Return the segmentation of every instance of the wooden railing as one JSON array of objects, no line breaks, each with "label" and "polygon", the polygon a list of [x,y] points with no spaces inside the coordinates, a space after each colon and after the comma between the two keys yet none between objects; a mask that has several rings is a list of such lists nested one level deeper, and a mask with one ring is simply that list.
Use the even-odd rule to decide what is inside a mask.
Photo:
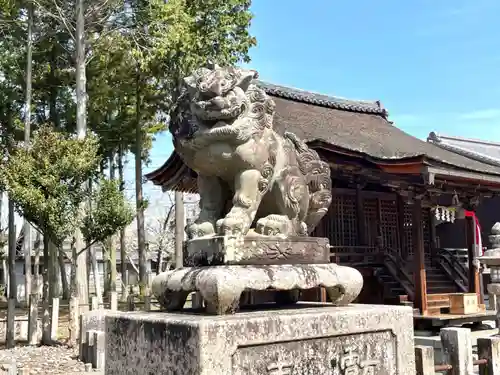
[{"label": "wooden railing", "polygon": [[396,250],[385,248],[381,249],[375,246],[330,246],[331,252],[330,256],[332,262],[343,264],[348,264],[352,266],[359,265],[377,265],[384,266],[395,281],[399,283],[412,301],[415,293],[413,279],[407,271],[405,262]]},{"label": "wooden railing", "polygon": [[438,250],[438,256],[444,256],[450,258],[456,266],[462,273],[463,275],[467,275],[468,271],[468,257],[466,249],[451,249],[443,248]]},{"label": "wooden railing", "polygon": [[438,262],[442,269],[448,276],[457,286],[460,289],[464,292],[468,291],[467,284],[468,286],[468,271],[460,259],[455,252],[447,249],[438,249]]},{"label": "wooden railing", "polygon": [[[500,338],[494,337],[477,338],[477,355],[478,359],[474,359],[473,353],[471,331],[466,328],[452,328],[443,328],[440,333],[443,356],[443,363],[436,364],[434,358],[434,347],[430,346],[415,346],[416,371],[417,375],[435,375],[436,373],[453,374],[477,374],[500,375],[500,368],[498,364],[500,360]],[[478,366],[478,372],[473,371],[475,366]]]},{"label": "wooden railing", "polygon": [[413,279],[407,271],[405,262],[397,252],[391,249],[386,248],[384,253],[381,255],[383,256],[384,264],[391,275],[403,288],[410,299],[414,300],[415,290]]},{"label": "wooden railing", "polygon": [[360,264],[375,264],[378,260],[378,248],[374,246],[330,246],[330,261],[340,264],[347,264],[351,265]]}]

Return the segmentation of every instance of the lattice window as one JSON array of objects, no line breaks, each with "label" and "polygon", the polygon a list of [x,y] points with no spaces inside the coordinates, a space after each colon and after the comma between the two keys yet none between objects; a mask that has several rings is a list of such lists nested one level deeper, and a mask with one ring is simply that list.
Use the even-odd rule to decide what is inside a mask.
[{"label": "lattice window", "polygon": [[[413,248],[412,235],[412,206],[405,203],[404,208],[404,233],[406,240],[405,245],[409,256],[413,256],[414,252]],[[430,217],[430,209],[424,208],[422,210],[423,241],[424,243],[424,254],[429,255],[430,253],[431,240]]]},{"label": "lattice window", "polygon": [[429,209],[424,208],[422,212],[423,228],[423,232],[424,252],[425,254],[430,256],[431,252],[431,234],[430,221],[430,217],[431,213]]},{"label": "lattice window", "polygon": [[403,234],[405,239],[404,243],[406,248],[406,254],[411,257],[414,253],[413,249],[412,234],[412,208],[413,207],[406,203],[404,205],[404,219],[403,224],[404,232]]},{"label": "lattice window", "polygon": [[381,233],[384,247],[394,250],[399,251],[398,222],[398,214],[396,200],[394,199],[380,199]]},{"label": "lattice window", "polygon": [[378,230],[377,207],[377,198],[365,198],[363,201],[364,216],[365,226],[365,236],[366,242],[368,246],[376,246],[376,239],[378,235]]},{"label": "lattice window", "polygon": [[356,211],[356,203],[355,196],[351,195],[333,195],[332,203],[328,212],[322,220],[314,232],[314,235],[320,235],[329,238],[331,246],[354,246],[358,245],[358,233]]}]

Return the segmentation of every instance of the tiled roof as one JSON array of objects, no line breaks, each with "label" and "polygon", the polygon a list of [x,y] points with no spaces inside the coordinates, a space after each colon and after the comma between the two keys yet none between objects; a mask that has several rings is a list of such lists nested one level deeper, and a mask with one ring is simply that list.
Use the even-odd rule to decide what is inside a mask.
[{"label": "tiled roof", "polygon": [[[320,141],[335,147],[355,152],[377,161],[396,161],[409,158],[424,157],[428,163],[436,163],[454,169],[500,176],[500,166],[453,152],[410,135],[400,129],[392,122],[388,120],[388,114],[379,101],[348,100],[272,84],[261,81],[254,82],[274,99],[276,105],[273,126],[277,133],[292,132],[308,143]],[[145,176],[150,180],[166,189],[178,188],[187,191],[196,191],[195,182],[196,173],[190,170],[174,152],[164,165]]]},{"label": "tiled roof", "polygon": [[372,101],[354,100],[330,96],[289,87],[282,86],[269,83],[262,81],[256,81],[257,86],[263,89],[268,95],[275,96],[300,102],[321,106],[329,108],[355,112],[377,114],[387,116],[387,112],[381,105],[379,101]]},{"label": "tiled roof", "polygon": [[460,137],[454,136],[449,136],[431,132],[428,137],[427,141],[434,144],[439,147],[447,150],[490,165],[496,166],[500,166],[500,143]]}]

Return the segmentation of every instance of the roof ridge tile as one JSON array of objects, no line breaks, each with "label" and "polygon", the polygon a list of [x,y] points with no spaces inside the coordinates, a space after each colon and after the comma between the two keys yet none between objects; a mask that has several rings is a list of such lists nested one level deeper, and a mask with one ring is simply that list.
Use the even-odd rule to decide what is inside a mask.
[{"label": "roof ridge tile", "polygon": [[381,105],[380,101],[372,101],[354,100],[331,96],[290,87],[273,84],[258,80],[253,81],[268,94],[272,96],[276,96],[301,102],[320,106],[328,108],[338,109],[347,111],[381,115],[385,117],[389,116],[387,110]]}]

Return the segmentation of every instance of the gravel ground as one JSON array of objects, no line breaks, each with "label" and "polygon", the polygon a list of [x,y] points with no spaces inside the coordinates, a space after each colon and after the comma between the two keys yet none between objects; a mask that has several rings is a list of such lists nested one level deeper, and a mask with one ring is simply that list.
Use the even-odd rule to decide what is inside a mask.
[{"label": "gravel ground", "polygon": [[0,349],[0,363],[15,361],[17,365],[18,370],[22,368],[29,369],[31,374],[35,375],[56,374],[64,374],[66,375],[85,372],[85,367],[83,363],[78,360],[77,349],[69,348],[65,346],[43,346],[39,347],[31,346],[19,346],[12,349]]}]

